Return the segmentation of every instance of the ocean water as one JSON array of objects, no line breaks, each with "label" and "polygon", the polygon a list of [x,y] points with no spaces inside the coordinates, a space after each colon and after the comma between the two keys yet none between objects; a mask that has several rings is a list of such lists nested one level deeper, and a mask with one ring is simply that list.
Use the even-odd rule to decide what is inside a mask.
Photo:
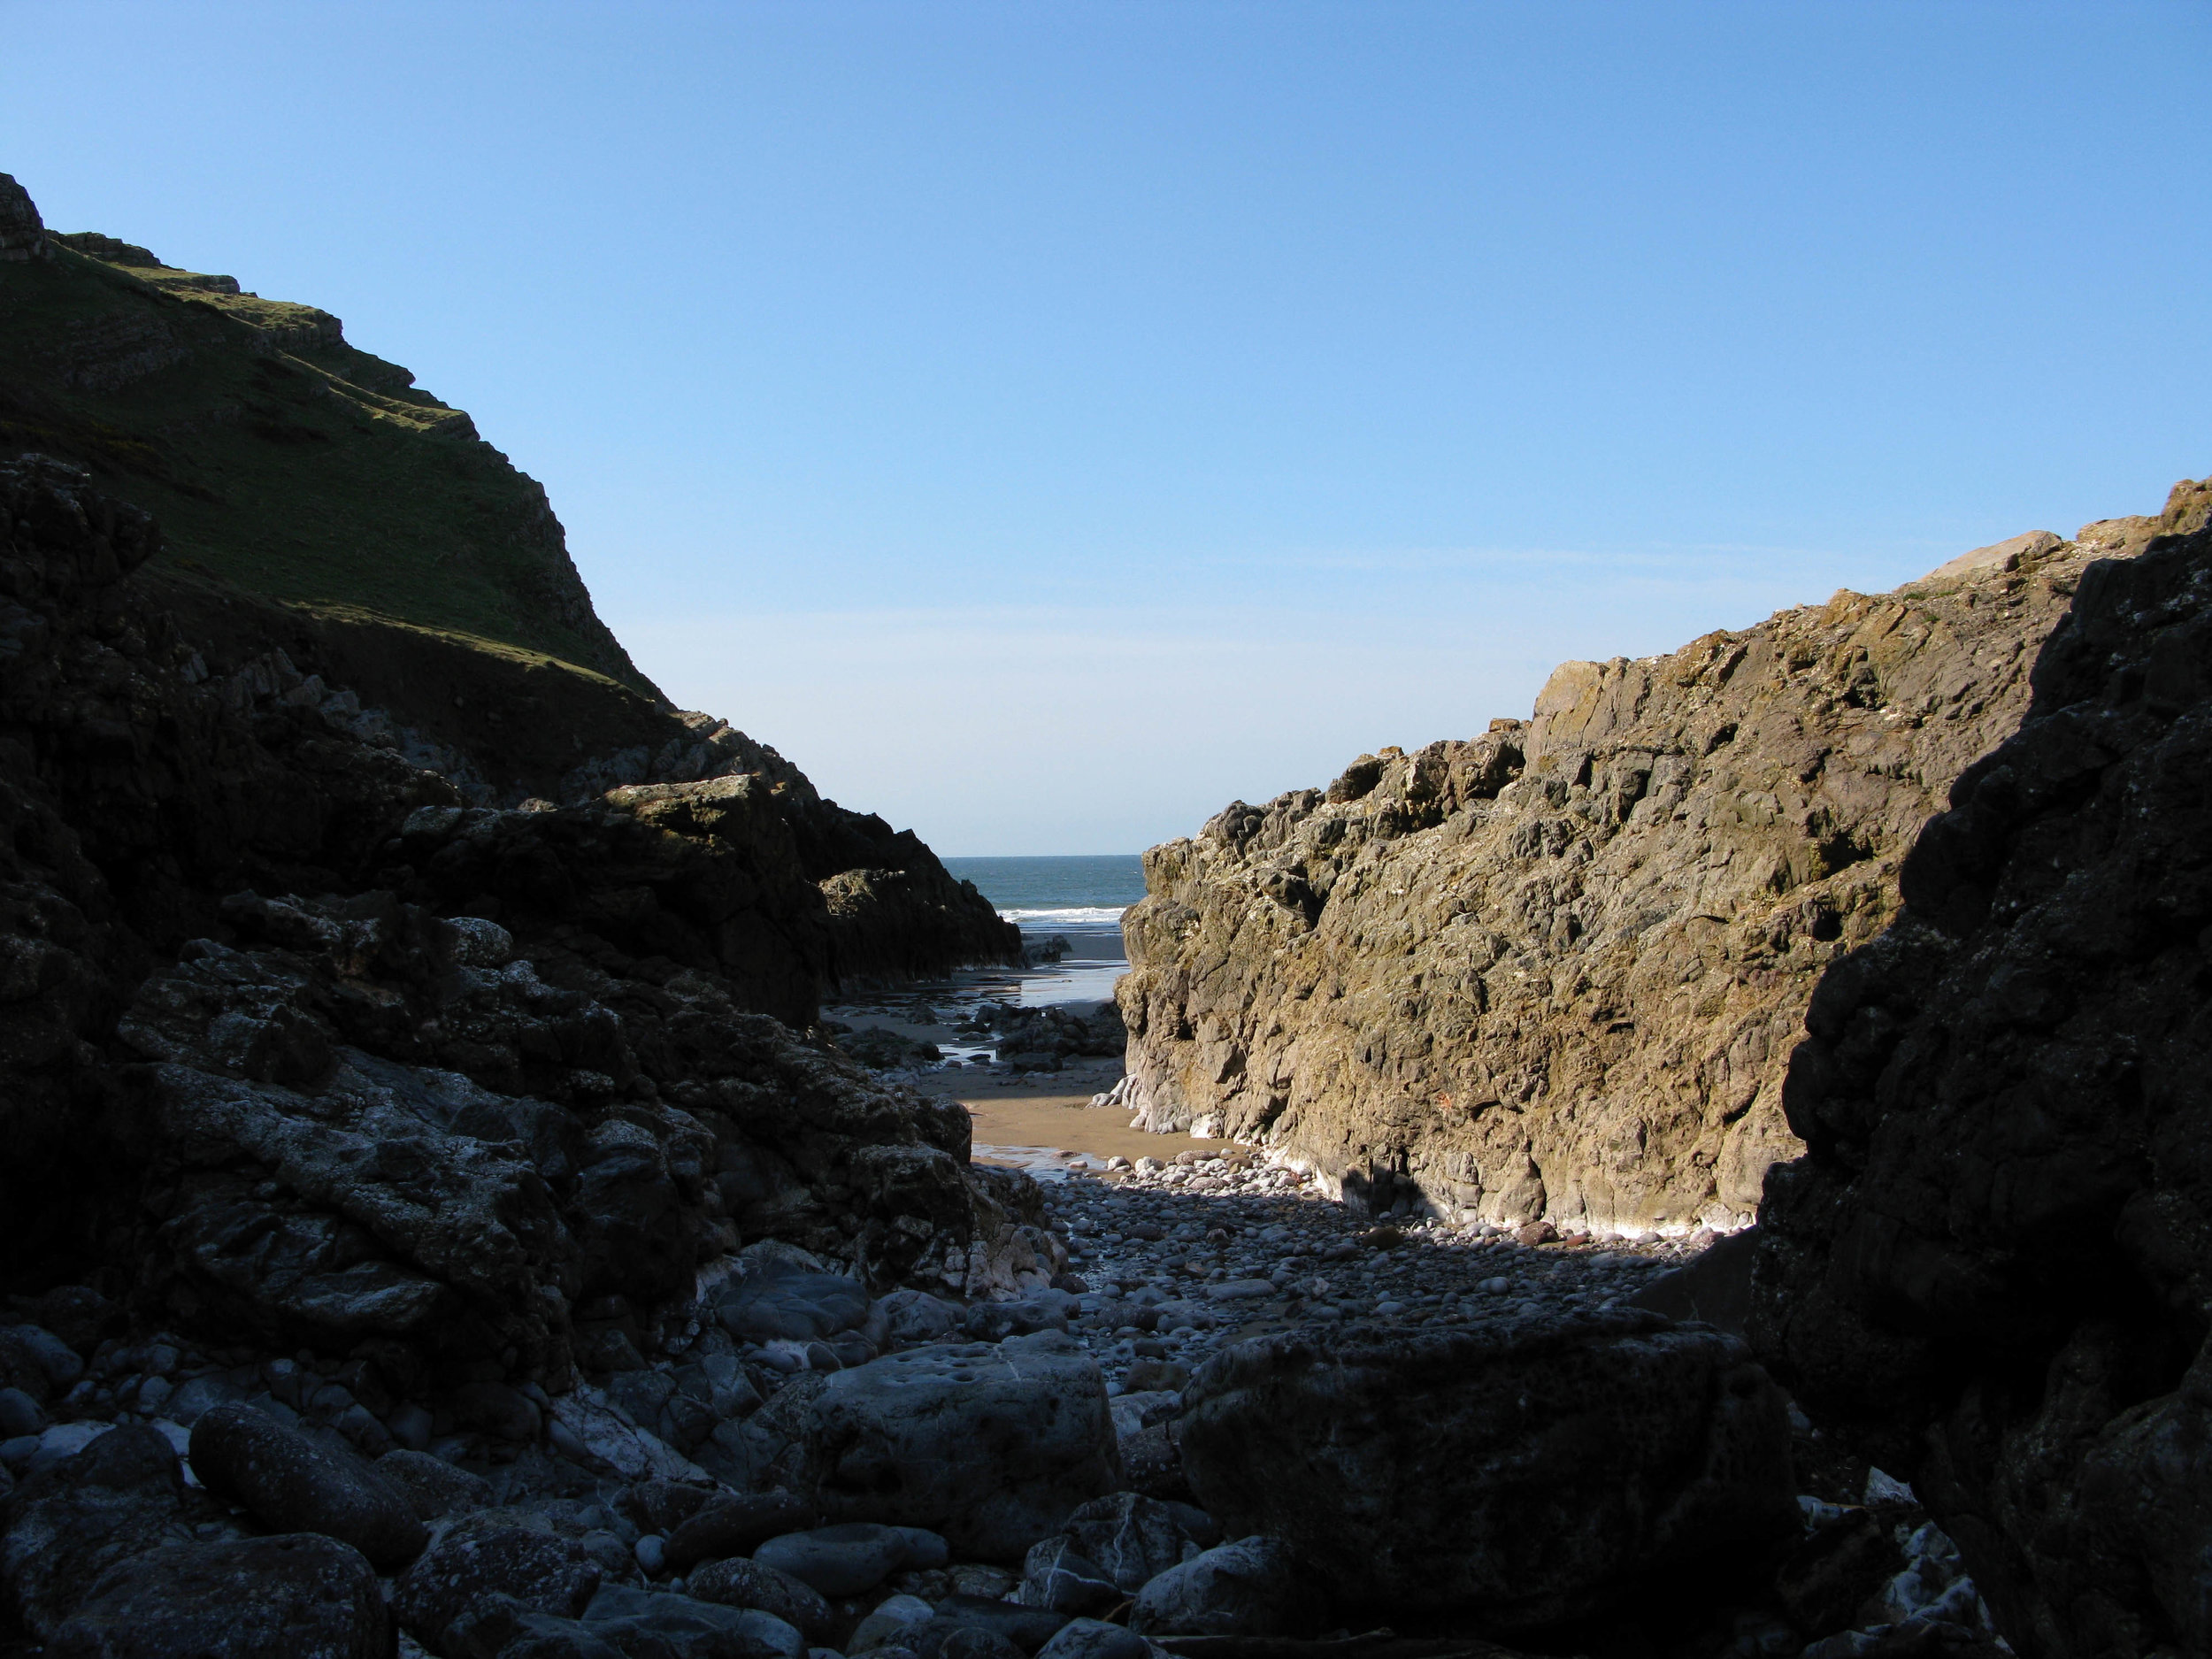
[{"label": "ocean water", "polygon": [[1123,911],[1145,895],[1140,856],[1133,855],[947,858],[942,863],[955,878],[972,881],[1004,918],[1016,922],[1029,942],[1061,938],[1068,945],[1057,966],[1041,966],[1018,975],[1018,1001],[1032,1005],[1099,1002],[1111,998],[1113,981],[1128,970],[1119,926]]}]

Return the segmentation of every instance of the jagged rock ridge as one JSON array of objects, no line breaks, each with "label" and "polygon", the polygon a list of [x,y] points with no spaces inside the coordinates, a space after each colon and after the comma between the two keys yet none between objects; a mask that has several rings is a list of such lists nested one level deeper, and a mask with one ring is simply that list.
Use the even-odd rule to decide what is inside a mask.
[{"label": "jagged rock ridge", "polygon": [[1888,595],[1848,594],[1652,659],[1563,665],[1542,690],[1532,721],[1497,721],[1484,738],[1363,757],[1331,787],[1228,808],[1198,834],[1147,853],[1148,895],[1124,923],[1133,969],[1118,993],[1130,1031],[1128,1099],[1155,1129],[1202,1124],[1310,1164],[1378,1210],[1412,1201],[1495,1220],[1631,1229],[1742,1225],[1756,1208],[1766,1168],[1801,1151],[1780,1109],[1783,1072],[1820,971],[1890,923],[1901,856],[1961,772],[2014,729],[2028,702],[2027,669],[2093,557],[2131,554],[2159,533],[2203,519],[2212,490],[2183,485],[2162,518],[2103,521],[2068,543],[2045,532],[1982,551]]}]

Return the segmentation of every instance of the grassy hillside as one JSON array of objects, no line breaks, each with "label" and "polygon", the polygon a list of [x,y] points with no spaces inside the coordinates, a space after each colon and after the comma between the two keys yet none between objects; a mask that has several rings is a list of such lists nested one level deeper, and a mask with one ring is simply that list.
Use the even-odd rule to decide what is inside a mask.
[{"label": "grassy hillside", "polygon": [[0,263],[0,453],[36,449],[91,467],[109,488],[156,512],[166,534],[162,563],[173,579],[234,585],[325,621],[417,629],[517,662],[622,685],[664,709],[665,702],[594,612],[542,488],[478,435],[468,416],[414,386],[411,373],[346,344],[337,319],[315,308],[242,293],[233,279],[167,268],[146,250],[101,234],[53,237],[45,256]]}]

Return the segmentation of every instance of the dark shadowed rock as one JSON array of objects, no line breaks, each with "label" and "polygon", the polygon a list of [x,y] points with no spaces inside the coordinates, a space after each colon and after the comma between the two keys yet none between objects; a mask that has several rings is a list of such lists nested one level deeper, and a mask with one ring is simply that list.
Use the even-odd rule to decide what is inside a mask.
[{"label": "dark shadowed rock", "polygon": [[427,1539],[407,1493],[357,1457],[326,1448],[248,1405],[218,1405],[202,1415],[191,1430],[190,1457],[194,1471],[209,1490],[251,1511],[264,1524],[281,1531],[322,1532],[349,1544],[387,1571],[404,1565],[420,1553]]},{"label": "dark shadowed rock", "polygon": [[1597,1612],[1659,1573],[1676,1583],[1721,1576],[1797,1530],[1785,1399],[1738,1340],[1706,1328],[1673,1326],[1648,1311],[1492,1320],[1443,1333],[1406,1336],[1369,1327],[1251,1340],[1211,1360],[1190,1387],[1182,1443],[1185,1465],[1203,1507],[1232,1533],[1264,1525],[1333,1580],[1345,1605],[1402,1611],[1457,1609],[1494,1628],[1525,1627]]},{"label": "dark shadowed rock", "polygon": [[1146,1659],[1152,1651],[1151,1644],[1133,1629],[1087,1617],[1073,1619],[1039,1651],[1039,1659]]},{"label": "dark shadowed rock", "polygon": [[1313,1575],[1301,1568],[1289,1545],[1279,1539],[1255,1535],[1216,1547],[1159,1574],[1141,1588],[1128,1617],[1133,1632],[1232,1636],[1304,1635],[1323,1625],[1328,1603]]},{"label": "dark shadowed rock", "polygon": [[1721,1239],[1684,1266],[1652,1275],[1629,1301],[1630,1305],[1655,1311],[1675,1320],[1701,1322],[1740,1336],[1744,1332],[1750,1308],[1752,1264],[1760,1244],[1757,1227]]},{"label": "dark shadowed rock", "polygon": [[867,1523],[851,1523],[773,1538],[762,1544],[755,1553],[755,1562],[800,1580],[825,1596],[840,1598],[864,1594],[896,1572],[943,1566],[949,1557],[944,1539],[925,1529]]},{"label": "dark shadowed rock", "polygon": [[1910,1483],[1957,1545],[2006,1638],[2035,1659],[2212,1649],[2205,1569],[2212,1547],[2212,1351],[2204,1347],[2212,1275],[2212,1019],[2205,989],[2212,965],[2212,535],[2200,529],[2212,490],[2177,486],[2167,520],[2093,527],[2139,556],[2091,567],[2034,668],[2035,705],[2017,733],[1964,774],[1904,865],[1905,916],[1883,937],[1829,969],[1810,1002],[1785,1101],[1808,1155],[1769,1176],[1750,1333],[1807,1405]]},{"label": "dark shadowed rock", "polygon": [[1034,1544],[1025,1556],[1020,1597],[1024,1604],[1077,1617],[1106,1612],[1127,1597],[1104,1568],[1082,1555],[1066,1536],[1054,1536]]},{"label": "dark shadowed rock", "polygon": [[1079,1504],[1119,1486],[1118,1450],[1101,1374],[1087,1350],[1060,1332],[1045,1332],[995,1345],[930,1346],[906,1350],[831,1376],[816,1400],[805,1431],[808,1478],[827,1509],[940,1531],[960,1553],[987,1559],[1018,1560],[1033,1540],[1056,1530]]},{"label": "dark shadowed rock", "polygon": [[864,1286],[849,1277],[817,1273],[771,1273],[741,1282],[717,1303],[717,1317],[725,1328],[742,1341],[764,1342],[780,1339],[803,1340],[829,1338],[868,1325],[872,1304]]},{"label": "dark shadowed rock", "polygon": [[310,1532],[234,1541],[175,1545],[133,1557],[104,1573],[75,1611],[55,1630],[46,1649],[56,1659],[386,1659],[392,1650],[392,1626],[374,1570],[360,1552],[334,1539]]},{"label": "dark shadowed rock", "polygon": [[1198,1553],[1202,1542],[1188,1529],[1195,1513],[1187,1506],[1164,1502],[1125,1491],[1081,1505],[1070,1517],[1062,1534],[1087,1559],[1099,1564],[1119,1588],[1132,1594],[1161,1572]]},{"label": "dark shadowed rock", "polygon": [[443,1459],[403,1448],[386,1454],[373,1465],[377,1473],[403,1493],[419,1519],[428,1522],[489,1507],[493,1501],[492,1486],[481,1478]]},{"label": "dark shadowed rock", "polygon": [[107,1571],[165,1542],[183,1508],[185,1488],[180,1462],[165,1437],[150,1426],[135,1425],[107,1431],[74,1455],[25,1479],[0,1509],[0,1580],[19,1619],[35,1637],[50,1637]]},{"label": "dark shadowed rock", "polygon": [[937,1617],[926,1633],[917,1639],[925,1659],[933,1641],[949,1640],[955,1631],[964,1629],[987,1632],[1004,1639],[1024,1653],[1034,1653],[1070,1622],[1067,1614],[969,1594],[956,1594],[937,1603]]},{"label": "dark shadowed rock", "polygon": [[1024,1659],[1025,1650],[1005,1636],[995,1632],[974,1626],[950,1624],[941,1619],[933,1619],[914,1636],[916,1659]]},{"label": "dark shadowed rock", "polygon": [[504,1596],[534,1612],[565,1617],[580,1616],[601,1585],[602,1571],[578,1542],[548,1533],[490,1523],[481,1526],[465,1525],[446,1534],[418,1558],[396,1583],[394,1607],[402,1627],[434,1651],[443,1651],[449,1628],[466,1613],[492,1596]]},{"label": "dark shadowed rock", "polygon": [[597,1592],[580,1619],[591,1633],[632,1659],[805,1659],[806,1640],[794,1626],[764,1611],[726,1606],[687,1596],[605,1585]]},{"label": "dark shadowed rock", "polygon": [[756,1609],[771,1615],[798,1629],[810,1643],[827,1645],[834,1632],[833,1610],[820,1593],[789,1573],[761,1562],[741,1558],[712,1561],[690,1572],[686,1580],[687,1593],[698,1599],[735,1608]]},{"label": "dark shadowed rock", "polygon": [[448,1631],[441,1659],[628,1659],[628,1655],[581,1621],[541,1611],[510,1595],[494,1594],[475,1603],[454,1620]]},{"label": "dark shadowed rock", "polygon": [[811,1501],[784,1492],[733,1494],[712,1499],[675,1526],[667,1537],[665,1553],[671,1570],[683,1573],[697,1562],[749,1555],[769,1538],[808,1529],[819,1518],[819,1509]]}]

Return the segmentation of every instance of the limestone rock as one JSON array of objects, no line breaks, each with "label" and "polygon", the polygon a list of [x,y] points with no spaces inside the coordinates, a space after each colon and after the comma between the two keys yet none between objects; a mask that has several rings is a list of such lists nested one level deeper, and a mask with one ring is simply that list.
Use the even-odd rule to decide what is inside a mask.
[{"label": "limestone rock", "polygon": [[1885,934],[1830,969],[1812,998],[1784,1099],[1807,1155],[1769,1175],[1750,1333],[1805,1402],[1910,1483],[1962,1550],[1971,1576],[2016,1650],[2044,1659],[2212,1646],[2202,1564],[2212,1554],[2212,1371],[2202,1310],[2212,1302],[2212,1064],[2204,986],[2212,911],[2212,545],[2200,486],[2169,511],[2189,534],[2118,537],[2137,557],[2092,566],[2034,668],[2035,703],[2016,734],[1963,775],[1903,866],[1904,915]]},{"label": "limestone rock", "polygon": [[1117,991],[1130,1031],[1128,1095],[1145,1127],[1171,1131],[1213,1118],[1221,1133],[1265,1145],[1377,1212],[1411,1203],[1497,1223],[1650,1229],[1736,1228],[1752,1218],[1767,1166],[1800,1150],[1781,1112],[1781,1079],[1815,981],[1832,959],[1876,936],[1896,913],[1899,861],[1961,771],[2013,730],[2028,702],[2028,668],[2080,579],[2090,549],[2030,536],[1996,558],[1876,596],[1844,592],[1738,633],[1713,633],[1664,657],[1563,664],[1541,690],[1532,720],[1496,720],[1484,737],[1360,757],[1333,785],[1226,809],[1196,835],[1146,854],[1147,897],[1124,920],[1133,972]]},{"label": "limestone rock", "polygon": [[1597,1613],[1659,1572],[1677,1582],[1724,1574],[1797,1530],[1785,1399],[1738,1340],[1701,1326],[1673,1327],[1655,1314],[1624,1310],[1588,1316],[1495,1319],[1447,1332],[1404,1336],[1370,1327],[1256,1339],[1210,1360],[1187,1392],[1183,1463],[1202,1505],[1231,1532],[1265,1526],[1333,1583],[1345,1606],[1408,1613],[1454,1609],[1501,1631]]}]

